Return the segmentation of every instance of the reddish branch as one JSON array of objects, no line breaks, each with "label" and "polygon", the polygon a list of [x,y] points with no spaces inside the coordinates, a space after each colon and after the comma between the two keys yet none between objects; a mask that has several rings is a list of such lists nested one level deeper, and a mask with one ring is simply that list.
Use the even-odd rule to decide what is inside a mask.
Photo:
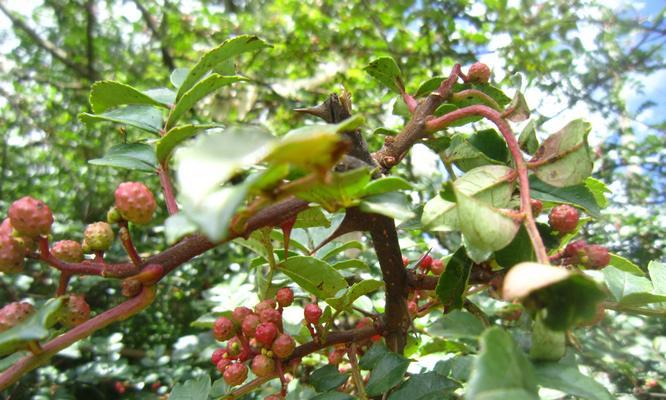
[{"label": "reddish branch", "polygon": [[155,287],[145,287],[140,294],[133,298],[128,300],[113,308],[102,313],[41,346],[41,352],[37,355],[31,354],[19,360],[0,374],[0,390],[4,390],[10,385],[17,381],[22,375],[34,369],[47,362],[55,354],[77,341],[88,337],[91,333],[103,328],[114,322],[124,320],[148,307],[153,301],[155,294]]},{"label": "reddish branch", "polygon": [[507,143],[510,152],[514,161],[519,180],[521,205],[520,210],[525,216],[525,225],[537,257],[540,263],[549,264],[549,259],[547,253],[533,216],[531,206],[531,198],[529,188],[528,170],[518,143],[509,125],[499,112],[485,105],[472,105],[449,113],[440,117],[429,120],[426,124],[427,132],[431,133],[445,128],[458,120],[471,116],[481,116],[489,120],[497,126]]}]

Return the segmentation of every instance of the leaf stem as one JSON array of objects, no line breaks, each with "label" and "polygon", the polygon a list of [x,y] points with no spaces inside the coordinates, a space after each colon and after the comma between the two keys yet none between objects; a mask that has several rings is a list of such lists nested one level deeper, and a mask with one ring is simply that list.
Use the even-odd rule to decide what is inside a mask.
[{"label": "leaf stem", "polygon": [[119,235],[123,248],[124,248],[133,264],[138,267],[143,263],[133,243],[129,230],[127,221],[121,221],[120,224],[121,225]]},{"label": "leaf stem", "polygon": [[157,170],[165,200],[166,205],[169,215],[175,215],[179,210],[175,197],[175,196],[168,170],[168,165],[165,163],[161,163]]},{"label": "leaf stem", "polygon": [[349,348],[348,352],[348,356],[351,366],[352,378],[356,387],[358,397],[362,400],[367,400],[368,398],[364,388],[363,379],[360,373],[360,369],[358,364],[356,355],[357,353],[357,346],[355,342],[353,342]]}]

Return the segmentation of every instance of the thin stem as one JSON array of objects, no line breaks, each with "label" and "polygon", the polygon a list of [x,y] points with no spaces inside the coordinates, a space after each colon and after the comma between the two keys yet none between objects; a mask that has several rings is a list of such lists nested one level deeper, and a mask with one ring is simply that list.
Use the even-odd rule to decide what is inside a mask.
[{"label": "thin stem", "polygon": [[56,297],[64,295],[67,291],[68,284],[70,280],[71,276],[72,275],[66,272],[61,272],[59,280],[59,283],[54,296]]},{"label": "thin stem", "polygon": [[177,213],[179,209],[176,201],[173,188],[169,174],[168,169],[168,165],[165,163],[161,163],[157,170],[158,175],[160,180],[167,208],[169,215],[173,215]]},{"label": "thin stem", "polygon": [[407,93],[403,91],[401,94],[402,98],[408,109],[410,113],[413,113],[418,105],[418,104],[415,98]]},{"label": "thin stem", "polygon": [[142,263],[141,257],[139,255],[133,243],[126,220],[119,223],[121,226],[119,234],[120,239],[123,246],[133,264],[139,267]]},{"label": "thin stem", "polygon": [[357,348],[356,343],[353,342],[350,347],[348,351],[348,356],[351,366],[352,378],[354,382],[357,392],[358,397],[362,400],[367,400],[368,398],[364,388],[363,379],[360,373],[360,371],[356,356],[357,352]]},{"label": "thin stem", "polygon": [[485,105],[472,105],[474,106],[465,107],[426,122],[426,130],[431,133],[443,129],[459,119],[474,115],[479,115],[486,118],[495,124],[500,131],[507,143],[510,152],[512,156],[518,173],[520,192],[521,205],[520,210],[525,215],[525,219],[524,223],[536,254],[538,262],[549,265],[549,259],[544,245],[535,222],[531,207],[531,198],[529,190],[529,183],[527,166],[524,160],[518,143],[508,123],[502,118],[500,113]]}]

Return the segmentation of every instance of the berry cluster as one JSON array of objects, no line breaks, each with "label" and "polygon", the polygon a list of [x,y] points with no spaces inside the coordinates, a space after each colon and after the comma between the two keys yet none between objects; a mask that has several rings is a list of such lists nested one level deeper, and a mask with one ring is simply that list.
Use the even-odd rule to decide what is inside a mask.
[{"label": "berry cluster", "polygon": [[49,234],[54,220],[52,213],[48,206],[42,201],[26,196],[12,203],[8,212],[8,218],[4,220],[0,226],[0,272],[9,273],[16,273],[22,271],[26,254],[34,250],[36,240]]},{"label": "berry cluster", "polygon": [[226,383],[231,386],[241,385],[246,379],[248,374],[248,363],[253,373],[259,377],[273,377],[280,373],[282,363],[293,354],[295,347],[295,341],[291,336],[283,331],[282,314],[283,308],[293,304],[294,294],[290,288],[281,288],[277,293],[275,298],[264,300],[255,305],[254,310],[244,307],[236,307],[229,317],[221,317],[216,320],[213,327],[213,335],[217,341],[227,341],[226,346],[214,351],[211,360],[222,374]]},{"label": "berry cluster", "polygon": [[[411,317],[422,315],[421,309],[426,310],[435,303],[431,302],[432,291],[417,290],[410,293],[408,297],[407,308]],[[428,254],[421,257],[417,263],[417,267],[422,275],[428,274],[430,271],[434,276],[439,276],[445,271],[445,266],[442,260],[434,258]],[[410,263],[410,259],[403,255],[403,264],[406,268]],[[421,307],[419,305],[419,300],[427,300],[428,302]]]}]

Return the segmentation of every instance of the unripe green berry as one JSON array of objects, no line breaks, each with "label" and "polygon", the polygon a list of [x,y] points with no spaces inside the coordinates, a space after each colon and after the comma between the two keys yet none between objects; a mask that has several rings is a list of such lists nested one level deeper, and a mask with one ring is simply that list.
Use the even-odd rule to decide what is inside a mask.
[{"label": "unripe green berry", "polygon": [[111,246],[114,239],[114,233],[110,225],[105,222],[97,222],[87,226],[84,232],[84,245],[91,251],[107,251]]}]

